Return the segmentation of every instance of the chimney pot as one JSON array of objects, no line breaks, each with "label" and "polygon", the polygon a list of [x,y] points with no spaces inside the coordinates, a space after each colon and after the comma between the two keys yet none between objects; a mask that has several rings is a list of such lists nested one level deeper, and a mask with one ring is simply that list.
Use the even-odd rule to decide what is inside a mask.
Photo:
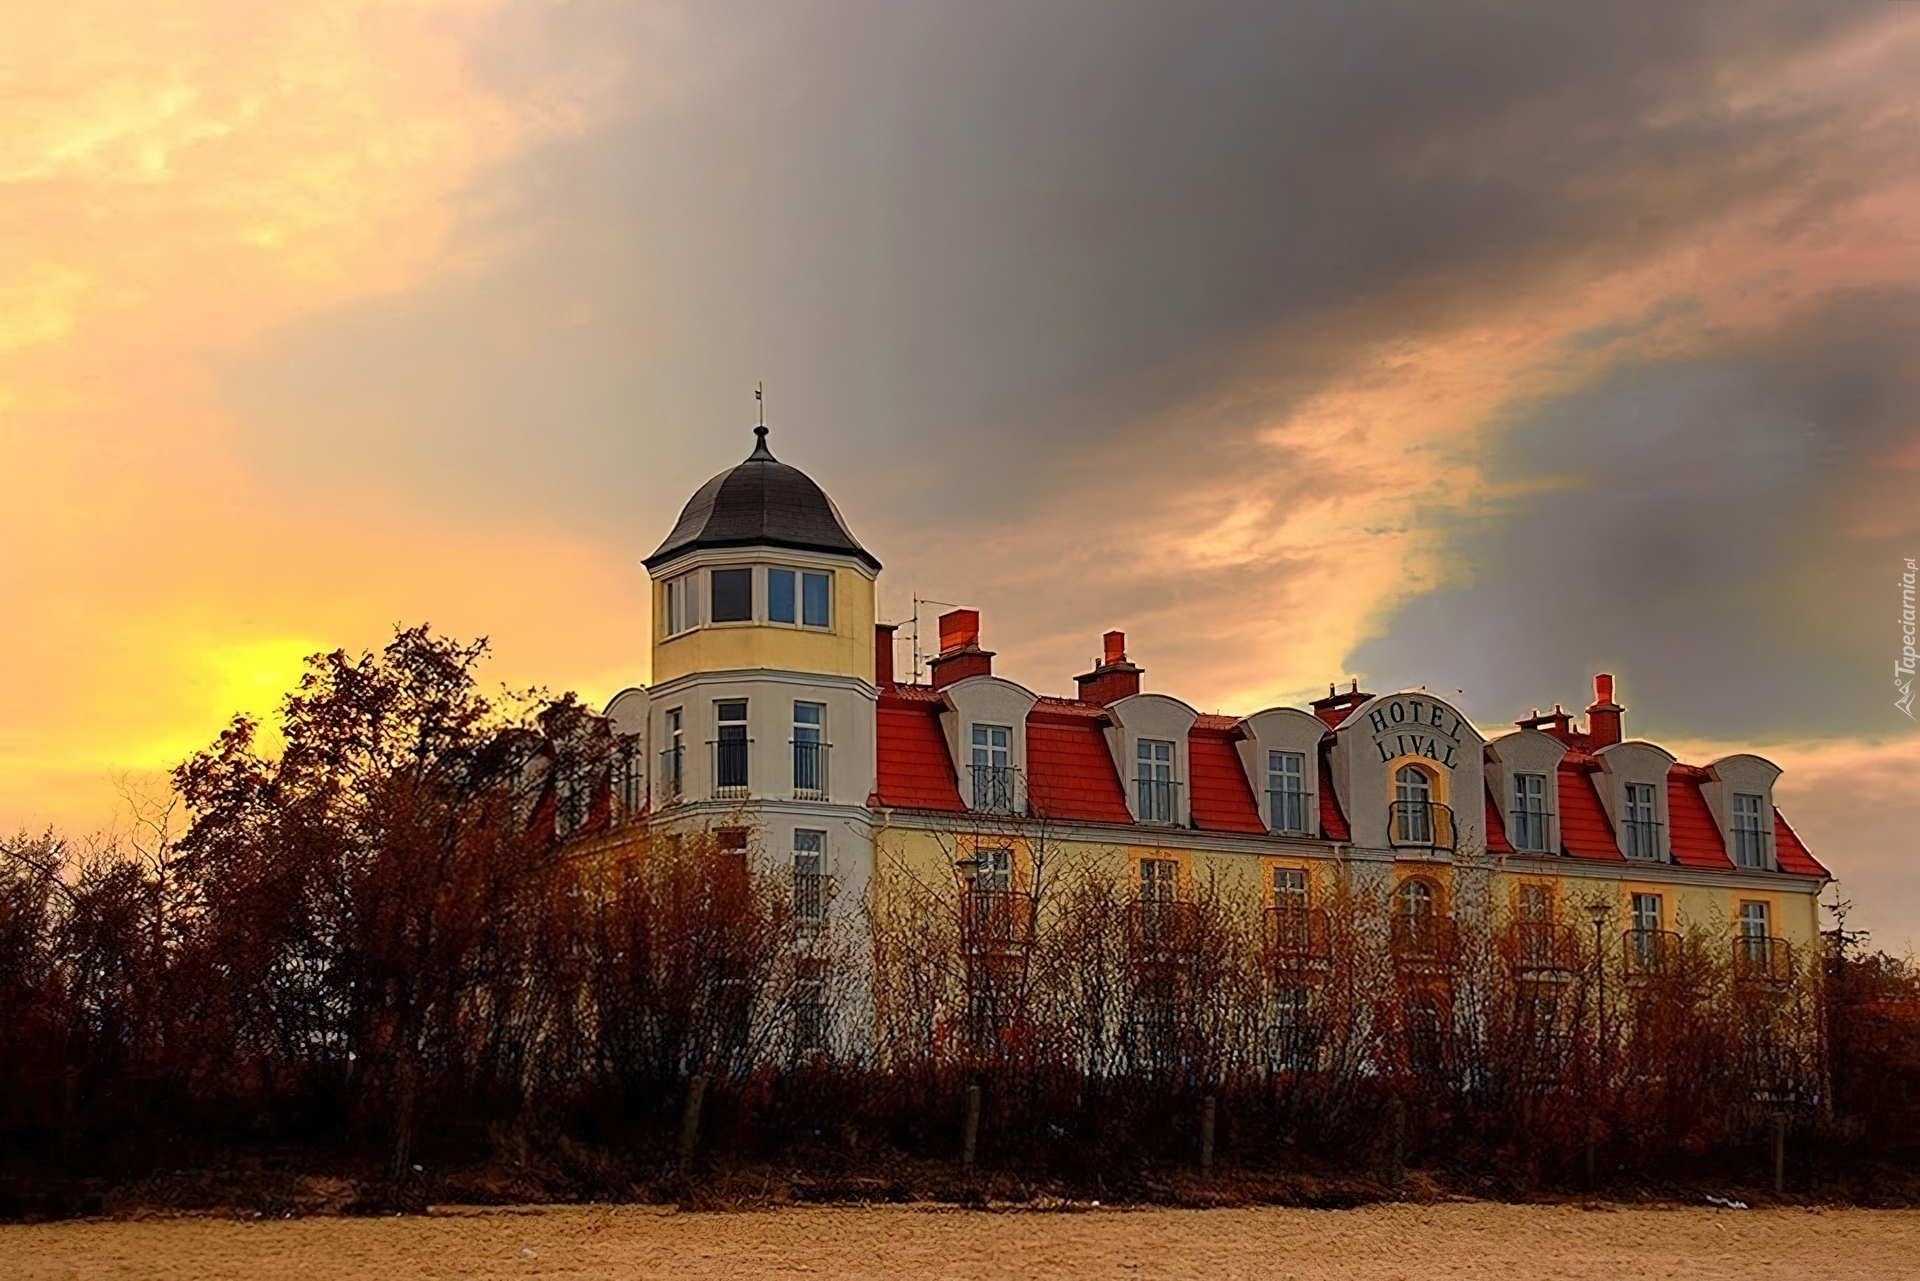
[{"label": "chimney pot", "polygon": [[1126,661],[1124,632],[1115,630],[1104,633],[1103,665],[1113,665]]},{"label": "chimney pot", "polygon": [[1624,709],[1614,701],[1614,682],[1612,674],[1602,673],[1594,677],[1595,702],[1586,709],[1588,717],[1588,734],[1596,746],[1604,746],[1622,741]]},{"label": "chimney pot", "polygon": [[979,636],[979,614],[977,610],[959,609],[940,616],[939,621],[940,651],[944,654],[971,645],[977,645]]}]

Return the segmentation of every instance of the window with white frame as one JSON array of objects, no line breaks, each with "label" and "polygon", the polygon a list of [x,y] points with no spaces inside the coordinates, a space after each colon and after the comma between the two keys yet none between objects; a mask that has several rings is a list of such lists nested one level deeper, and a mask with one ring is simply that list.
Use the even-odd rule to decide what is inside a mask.
[{"label": "window with white frame", "polygon": [[1548,818],[1546,802],[1546,776],[1542,774],[1514,774],[1514,793],[1510,817],[1513,830],[1512,843],[1517,850],[1543,852],[1548,850]]},{"label": "window with white frame", "polygon": [[801,604],[801,622],[804,627],[831,628],[831,576],[826,573],[808,573],[801,574],[802,599]]},{"label": "window with white frame", "polygon": [[823,738],[825,705],[817,702],[796,701],[793,705],[792,749],[793,753],[793,788],[797,797],[823,799],[827,792],[827,745]]},{"label": "window with white frame", "polygon": [[1148,859],[1140,860],[1140,898],[1147,902],[1171,902],[1176,900],[1178,895],[1178,863],[1175,859]]},{"label": "window with white frame", "polygon": [[747,700],[718,700],[715,705],[716,739],[714,743],[713,783],[716,797],[729,798],[744,796],[747,788],[750,741],[748,735]]},{"label": "window with white frame", "polygon": [[1745,868],[1763,869],[1769,866],[1766,831],[1763,822],[1763,798],[1759,795],[1735,793],[1732,798],[1732,819],[1734,854],[1734,863]]},{"label": "window with white frame", "polygon": [[749,567],[717,569],[709,571],[711,606],[708,616],[711,622],[751,622],[754,617],[753,569]]},{"label": "window with white frame", "polygon": [[1623,855],[1633,859],[1656,859],[1660,857],[1657,815],[1654,785],[1645,783],[1626,783],[1623,790]]},{"label": "window with white frame", "polygon": [[791,624],[798,622],[796,587],[796,570],[773,567],[767,570],[767,615],[770,622]]},{"label": "window with white frame", "polygon": [[1136,775],[1137,817],[1140,822],[1169,823],[1175,822],[1174,783],[1174,743],[1169,740],[1138,739],[1136,750]]},{"label": "window with white frame", "polygon": [[1308,831],[1305,778],[1305,756],[1300,753],[1271,750],[1267,754],[1269,821],[1273,831],[1302,835]]},{"label": "window with white frame", "polygon": [[973,724],[971,728],[970,765],[973,807],[978,810],[1008,812],[1014,808],[1014,773],[1011,761],[1012,727],[987,724]]},{"label": "window with white frame", "polygon": [[683,709],[675,708],[663,713],[667,745],[661,752],[661,778],[664,801],[678,800],[682,794],[684,778],[684,750]]},{"label": "window with white frame", "polygon": [[1428,774],[1420,768],[1409,765],[1399,769],[1395,776],[1395,800],[1392,806],[1394,825],[1393,839],[1403,845],[1425,845],[1433,842],[1436,828],[1432,799],[1433,783]]},{"label": "window with white frame", "polygon": [[695,571],[668,580],[664,586],[666,625],[666,635],[673,636],[689,631],[699,626],[701,622],[699,572]]},{"label": "window with white frame", "polygon": [[1750,938],[1766,938],[1769,934],[1768,904],[1761,901],[1742,901],[1740,905],[1739,926],[1742,936]]},{"label": "window with white frame", "polygon": [[826,908],[824,861],[825,832],[816,830],[796,829],[794,835],[793,872],[795,917],[803,923],[816,924],[824,920]]},{"label": "window with white frame", "polygon": [[1662,930],[1662,895],[1637,893],[1632,895],[1630,905],[1629,955],[1633,963],[1643,971],[1656,972],[1664,968],[1667,957],[1666,938]]}]

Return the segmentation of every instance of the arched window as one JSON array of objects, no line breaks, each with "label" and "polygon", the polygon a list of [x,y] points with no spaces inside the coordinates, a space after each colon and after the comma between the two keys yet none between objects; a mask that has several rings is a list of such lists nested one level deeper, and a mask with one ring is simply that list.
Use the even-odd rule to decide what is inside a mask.
[{"label": "arched window", "polygon": [[1398,770],[1395,776],[1396,789],[1394,809],[1395,835],[1399,843],[1405,845],[1424,845],[1433,843],[1432,780],[1425,772],[1415,766],[1407,765]]},{"label": "arched window", "polygon": [[1434,914],[1434,889],[1425,881],[1418,879],[1410,879],[1402,883],[1397,893],[1400,915],[1410,921],[1430,921]]}]

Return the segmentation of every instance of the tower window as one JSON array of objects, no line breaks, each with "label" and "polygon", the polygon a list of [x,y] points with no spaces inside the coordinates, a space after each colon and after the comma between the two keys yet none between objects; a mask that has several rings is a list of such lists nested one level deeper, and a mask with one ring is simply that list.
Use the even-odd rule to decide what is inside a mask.
[{"label": "tower window", "polygon": [[712,601],[711,618],[713,622],[751,621],[753,617],[753,570],[749,568],[717,569],[710,572]]},{"label": "tower window", "polygon": [[697,627],[700,622],[700,601],[697,572],[681,575],[666,582],[664,592],[667,636],[677,635]]},{"label": "tower window", "polygon": [[803,592],[802,609],[802,623],[811,627],[827,627],[831,626],[830,593],[830,576],[823,573],[805,573],[801,575]]},{"label": "tower window", "polygon": [[795,572],[789,569],[769,568],[767,574],[768,621],[789,624],[796,622]]}]

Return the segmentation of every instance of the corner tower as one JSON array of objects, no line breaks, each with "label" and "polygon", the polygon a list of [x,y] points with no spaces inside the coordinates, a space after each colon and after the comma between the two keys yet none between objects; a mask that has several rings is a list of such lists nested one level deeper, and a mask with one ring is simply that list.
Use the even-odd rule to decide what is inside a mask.
[{"label": "corner tower", "polygon": [[873,786],[875,702],[875,585],[880,563],[855,540],[833,502],[809,476],[773,457],[763,425],[747,459],[707,481],[690,499],[664,543],[644,561],[653,585],[652,686],[648,693],[648,737],[654,752],[652,800],[657,812],[669,806],[704,822],[735,814],[760,829],[770,851],[778,850],[788,827],[814,835],[794,837],[804,845],[846,825],[863,808]]}]

